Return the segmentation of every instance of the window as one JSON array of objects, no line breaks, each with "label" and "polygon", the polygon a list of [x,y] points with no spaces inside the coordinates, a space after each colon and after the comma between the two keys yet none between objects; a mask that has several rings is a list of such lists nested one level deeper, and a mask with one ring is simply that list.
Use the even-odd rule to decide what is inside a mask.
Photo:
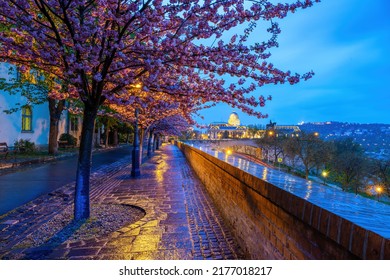
[{"label": "window", "polygon": [[24,106],[22,109],[22,132],[32,132],[32,110],[31,106]]},{"label": "window", "polygon": [[70,128],[72,132],[77,132],[78,130],[78,117],[74,116],[71,116],[70,119]]}]

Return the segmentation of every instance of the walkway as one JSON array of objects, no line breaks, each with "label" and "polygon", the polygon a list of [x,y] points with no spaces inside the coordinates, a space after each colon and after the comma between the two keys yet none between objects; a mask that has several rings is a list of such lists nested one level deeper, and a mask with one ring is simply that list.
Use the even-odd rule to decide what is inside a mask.
[{"label": "walkway", "polygon": [[92,179],[91,196],[91,202],[96,203],[131,204],[143,208],[147,214],[138,221],[104,237],[73,242],[67,241],[56,247],[25,248],[19,244],[27,237],[31,235],[37,227],[47,222],[57,213],[72,204],[73,184],[68,184],[55,192],[37,199],[0,218],[0,259],[26,258],[33,259],[137,259],[151,259],[155,260],[164,259],[241,259],[245,258],[219,214],[214,207],[203,186],[196,177],[183,156],[176,146],[167,145],[152,158],[142,166],[142,177],[134,180],[130,176],[130,166],[123,160],[110,165],[104,172],[95,173]]}]

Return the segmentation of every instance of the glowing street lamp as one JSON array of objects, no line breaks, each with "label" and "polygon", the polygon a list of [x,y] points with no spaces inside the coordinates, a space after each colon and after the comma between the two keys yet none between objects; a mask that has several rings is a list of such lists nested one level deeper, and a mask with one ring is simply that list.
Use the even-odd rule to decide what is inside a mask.
[{"label": "glowing street lamp", "polygon": [[324,185],[326,183],[326,179],[329,174],[329,172],[325,170],[323,170],[321,174],[322,178],[323,176]]},{"label": "glowing street lamp", "polygon": [[232,152],[229,148],[226,152],[227,155],[231,155],[232,153]]},{"label": "glowing street lamp", "polygon": [[382,192],[383,192],[383,188],[381,186],[377,186],[375,189],[377,194],[377,199],[379,202],[379,198]]}]

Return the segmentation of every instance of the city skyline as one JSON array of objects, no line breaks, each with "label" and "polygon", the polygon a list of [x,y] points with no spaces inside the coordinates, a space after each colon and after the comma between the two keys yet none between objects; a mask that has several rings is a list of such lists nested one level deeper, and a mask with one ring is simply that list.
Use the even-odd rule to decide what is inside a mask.
[{"label": "city skyline", "polygon": [[[236,111],[244,124],[265,124],[271,120],[280,123],[296,124],[300,122],[317,122],[332,121],[366,123],[390,123],[390,116],[387,112],[390,107],[390,101],[388,97],[390,86],[386,81],[390,73],[390,56],[388,56],[390,41],[390,19],[384,14],[390,9],[390,2],[382,0],[371,1],[351,0],[340,1],[332,0],[325,0],[308,9],[292,14],[279,21],[282,32],[278,37],[279,48],[270,49],[272,54],[269,60],[277,67],[302,74],[311,70],[315,71],[315,76],[311,79],[292,86],[288,84],[282,85],[271,85],[260,88],[255,92],[255,96],[272,96],[272,101],[268,101],[265,107],[257,108],[261,112],[270,116],[266,119],[259,119],[247,115],[236,108],[232,108],[224,104],[219,104],[214,107],[199,112],[205,119],[195,118],[201,124],[207,124],[214,121],[226,121],[231,112]],[[258,26],[265,26],[262,21]],[[266,40],[265,36],[258,40]]]}]

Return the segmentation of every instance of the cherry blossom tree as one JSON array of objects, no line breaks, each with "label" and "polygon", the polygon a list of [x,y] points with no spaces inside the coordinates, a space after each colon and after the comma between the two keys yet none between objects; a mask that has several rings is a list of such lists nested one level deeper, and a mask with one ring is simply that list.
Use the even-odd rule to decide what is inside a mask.
[{"label": "cherry blossom tree", "polygon": [[[136,164],[135,160],[137,160],[137,164],[142,162],[143,148],[144,139],[146,134],[149,133],[147,155],[151,156],[151,143],[154,132],[158,127],[158,123],[163,119],[166,119],[172,116],[179,116],[184,120],[187,125],[196,123],[191,119],[191,114],[196,112],[199,108],[195,106],[182,106],[185,102],[174,102],[172,97],[160,92],[151,94],[140,91],[135,101],[131,106],[127,105],[118,105],[114,104],[110,105],[110,109],[114,111],[118,114],[118,118],[125,122],[133,123],[136,131],[139,131],[139,139],[140,145],[138,145],[138,137],[135,137],[133,143],[133,149],[139,148],[138,157],[137,159],[133,157],[133,165]],[[138,136],[136,132],[134,135]]]},{"label": "cherry blossom tree", "polygon": [[[83,122],[76,180],[75,209],[75,220],[89,218],[89,183],[94,122],[99,108],[106,100],[111,103],[130,105],[134,103],[134,85],[141,84],[145,91],[162,92],[175,97],[185,97],[185,105],[224,102],[255,116],[264,117],[255,107],[264,106],[267,97],[251,95],[256,89],[266,84],[296,83],[312,76],[312,71],[302,75],[278,69],[266,60],[270,57],[269,49],[278,45],[276,39],[280,29],[273,19],[284,18],[290,12],[309,7],[320,0],[307,0],[286,4],[274,4],[270,1],[228,0],[168,0],[136,0],[132,1],[118,0],[2,0],[0,4],[0,26],[7,26],[11,32],[0,31],[0,60],[23,66],[33,67],[51,74],[69,86],[68,93],[53,92],[53,98],[63,99],[70,97],[83,101]],[[249,34],[255,31],[254,25],[261,20],[269,24],[270,39],[252,44],[248,43]],[[237,26],[246,27],[245,31],[228,39],[222,39]],[[236,82],[225,84],[224,74],[236,78]]]},{"label": "cherry blossom tree", "polygon": [[183,116],[179,115],[173,115],[168,117],[167,117],[155,122],[152,126],[155,133],[160,133],[161,135],[168,136],[180,136],[184,131],[188,130],[191,126],[188,122]]},{"label": "cherry blossom tree", "polygon": [[[149,137],[148,148],[148,153],[152,148],[153,145],[153,150],[159,148],[160,142],[160,138],[163,136],[179,136],[190,128],[192,123],[188,121],[188,119],[179,114],[175,115],[172,115],[156,121],[151,125],[149,129],[150,133],[150,137],[152,134],[154,138]],[[152,139],[154,140],[152,144]]]}]

